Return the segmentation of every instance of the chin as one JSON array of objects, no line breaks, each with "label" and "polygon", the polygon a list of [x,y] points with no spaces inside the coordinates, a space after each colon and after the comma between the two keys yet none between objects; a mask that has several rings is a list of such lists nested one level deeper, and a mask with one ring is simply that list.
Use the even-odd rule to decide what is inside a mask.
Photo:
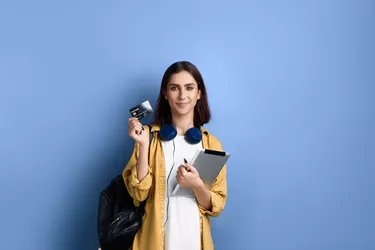
[{"label": "chin", "polygon": [[194,110],[190,109],[178,109],[178,108],[174,110],[174,113],[180,116],[186,115],[192,113],[190,112],[194,112]]}]

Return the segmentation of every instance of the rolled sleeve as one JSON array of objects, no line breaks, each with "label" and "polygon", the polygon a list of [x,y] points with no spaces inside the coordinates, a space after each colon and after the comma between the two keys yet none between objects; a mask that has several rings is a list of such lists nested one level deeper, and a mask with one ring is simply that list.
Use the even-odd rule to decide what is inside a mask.
[{"label": "rolled sleeve", "polygon": [[122,174],[124,182],[129,194],[133,198],[135,206],[147,199],[152,184],[152,180],[153,176],[150,166],[147,173],[145,177],[140,181],[138,180],[137,173],[137,167],[136,167],[139,155],[139,148],[138,143],[135,143],[132,155],[125,168]]},{"label": "rolled sleeve", "polygon": [[226,174],[226,167],[225,165],[217,178],[209,190],[211,196],[211,200],[212,206],[210,210],[208,210],[203,207],[199,204],[198,205],[200,212],[204,215],[213,217],[217,217],[223,210],[225,206],[227,197],[227,193]]},{"label": "rolled sleeve", "polygon": [[129,183],[129,187],[132,188],[138,189],[144,191],[150,189],[152,182],[152,180],[150,168],[149,168],[147,173],[145,177],[140,181],[138,179],[136,166],[133,166],[130,171],[130,174],[128,178]]}]

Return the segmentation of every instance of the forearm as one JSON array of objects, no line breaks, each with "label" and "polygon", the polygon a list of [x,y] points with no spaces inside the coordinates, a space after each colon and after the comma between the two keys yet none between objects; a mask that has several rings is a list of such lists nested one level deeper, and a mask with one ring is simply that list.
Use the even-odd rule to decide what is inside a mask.
[{"label": "forearm", "polygon": [[139,157],[136,165],[137,171],[137,177],[139,181],[142,181],[144,179],[148,172],[149,167],[148,160],[148,147],[142,146],[140,146],[139,149]]},{"label": "forearm", "polygon": [[209,191],[203,183],[198,187],[192,189],[195,196],[199,204],[204,208],[208,210],[210,210],[212,207],[211,195]]}]

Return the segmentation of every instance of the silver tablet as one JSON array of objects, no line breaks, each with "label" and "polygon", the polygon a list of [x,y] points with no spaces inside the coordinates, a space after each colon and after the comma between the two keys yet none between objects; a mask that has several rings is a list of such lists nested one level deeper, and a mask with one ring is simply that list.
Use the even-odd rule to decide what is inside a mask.
[{"label": "silver tablet", "polygon": [[[226,152],[206,149],[198,149],[190,163],[196,168],[199,173],[200,177],[206,186],[209,188],[213,183],[223,167],[230,156],[230,153]],[[186,193],[186,189],[177,184],[173,191],[172,195],[177,195]]]}]

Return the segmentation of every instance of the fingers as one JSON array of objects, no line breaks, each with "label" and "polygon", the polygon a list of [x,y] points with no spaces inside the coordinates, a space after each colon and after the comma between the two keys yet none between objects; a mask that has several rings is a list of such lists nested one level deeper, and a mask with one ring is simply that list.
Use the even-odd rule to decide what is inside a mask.
[{"label": "fingers", "polygon": [[133,126],[138,125],[142,126],[141,122],[136,118],[132,117],[133,118],[129,118],[128,121],[128,125],[129,127]]},{"label": "fingers", "polygon": [[132,128],[138,127],[142,127],[142,124],[137,120],[131,120],[129,123],[129,127]]},{"label": "fingers", "polygon": [[187,171],[186,170],[184,166],[182,165],[180,165],[177,170],[176,177],[178,183],[181,184],[185,179]]},{"label": "fingers", "polygon": [[187,163],[186,162],[185,167],[188,172],[196,173],[197,172],[196,168],[193,168],[195,167],[191,164]]},{"label": "fingers", "polygon": [[178,183],[181,184],[182,180],[181,174],[178,168],[177,172],[176,177]]},{"label": "fingers", "polygon": [[184,165],[180,165],[178,169],[178,170],[180,173],[182,177],[184,177],[188,171],[187,170],[185,166]]},{"label": "fingers", "polygon": [[144,130],[143,126],[140,121],[136,118],[132,117],[133,118],[129,118],[128,122],[129,134],[134,134],[134,133],[138,135],[142,134],[142,130]]},{"label": "fingers", "polygon": [[139,122],[139,120],[138,119],[134,117],[130,117],[128,120],[128,125],[130,126],[131,123],[135,122]]}]

